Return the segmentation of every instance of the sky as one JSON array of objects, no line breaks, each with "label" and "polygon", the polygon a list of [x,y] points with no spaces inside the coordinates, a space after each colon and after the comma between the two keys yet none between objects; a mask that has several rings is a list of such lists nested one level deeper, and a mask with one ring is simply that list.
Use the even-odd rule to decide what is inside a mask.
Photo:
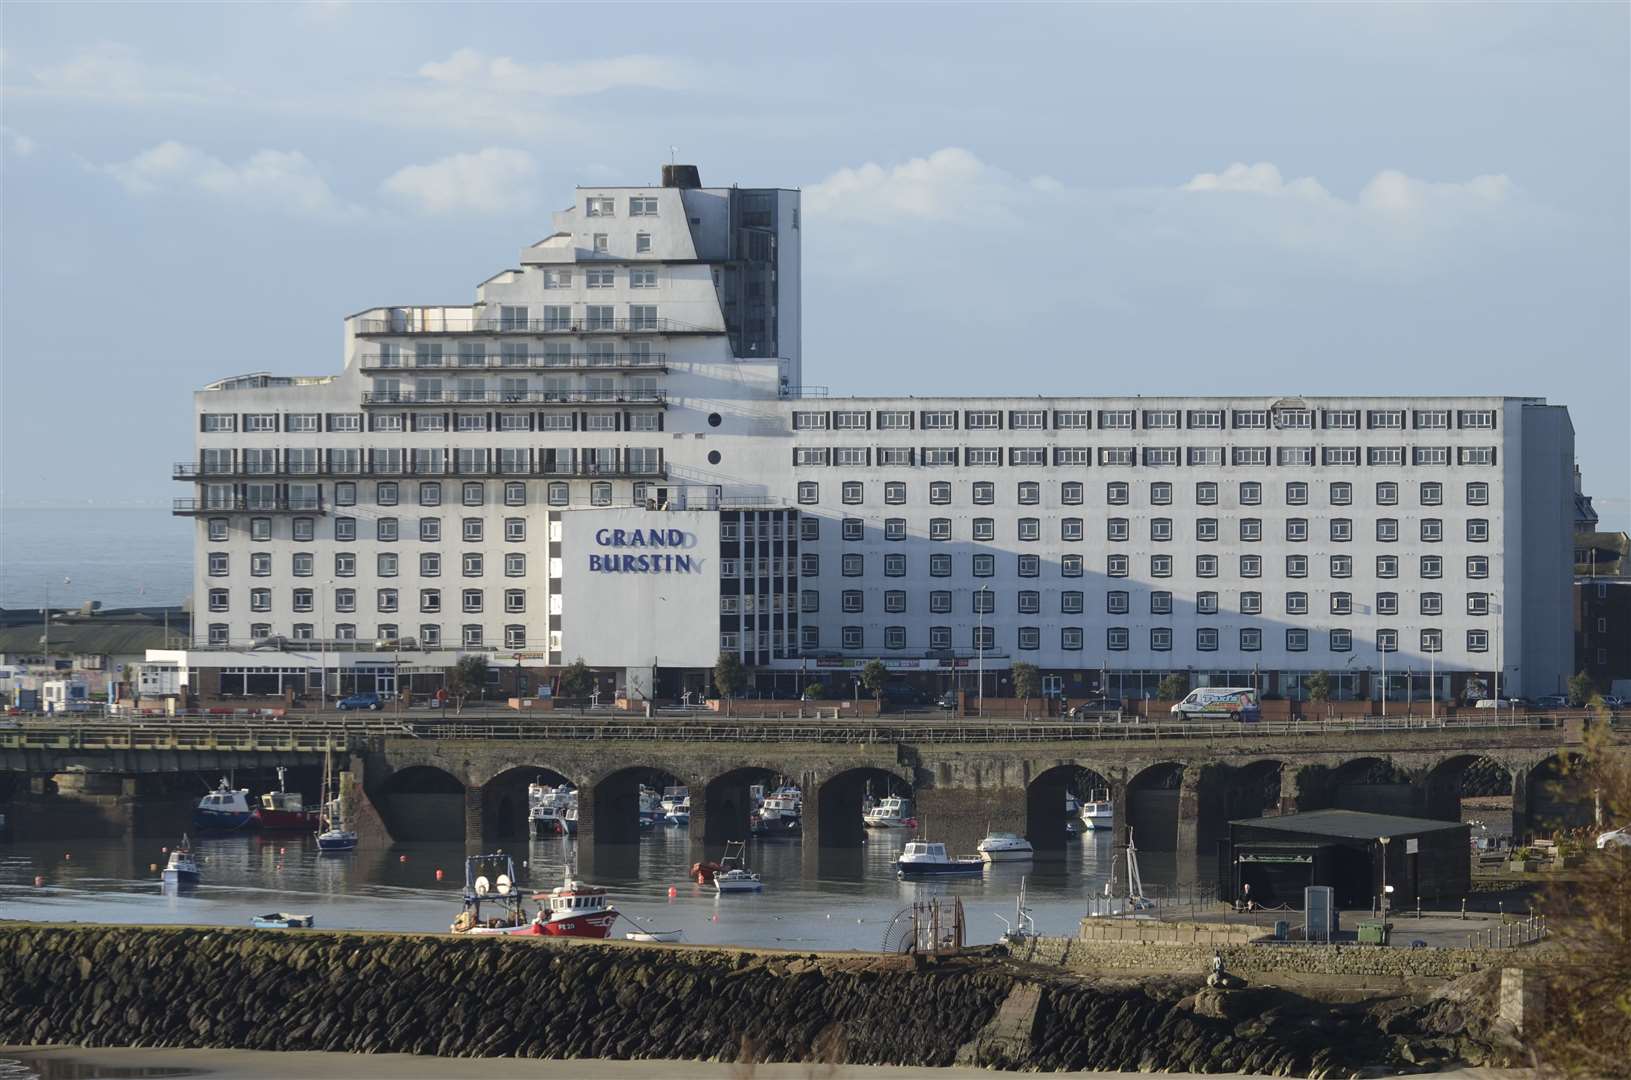
[{"label": "sky", "polygon": [[669,157],[700,166],[704,182],[804,190],[805,380],[837,393],[1196,394],[1489,393],[1540,397],[1570,406],[1585,483],[1609,528],[1631,528],[1631,4],[716,5],[8,4],[0,7],[0,495],[7,505],[158,504],[179,490],[169,466],[193,453],[191,390],[244,371],[322,375],[340,369],[343,316],[382,303],[470,303],[477,285],[546,233],[578,183],[652,183]]}]

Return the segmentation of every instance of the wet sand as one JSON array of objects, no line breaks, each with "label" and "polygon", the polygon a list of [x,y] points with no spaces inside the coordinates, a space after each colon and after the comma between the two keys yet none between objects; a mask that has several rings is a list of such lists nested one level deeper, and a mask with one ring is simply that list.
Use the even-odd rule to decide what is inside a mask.
[{"label": "wet sand", "polygon": [[[191,1080],[546,1080],[898,1080],[970,1080],[1005,1075],[981,1069],[801,1064],[748,1065],[712,1062],[439,1058],[407,1055],[358,1055],[318,1052],[278,1052],[212,1049],[0,1048],[0,1058],[21,1061],[42,1080],[115,1080],[132,1077],[185,1077]],[[1435,1080],[1529,1080],[1530,1070],[1464,1069],[1434,1074]],[[1147,1080],[1148,1074],[1113,1072],[1049,1073],[1053,1078],[1080,1077],[1096,1080]],[[1176,1080],[1203,1080],[1198,1074],[1166,1074]],[[9,1075],[0,1065],[0,1078]]]}]

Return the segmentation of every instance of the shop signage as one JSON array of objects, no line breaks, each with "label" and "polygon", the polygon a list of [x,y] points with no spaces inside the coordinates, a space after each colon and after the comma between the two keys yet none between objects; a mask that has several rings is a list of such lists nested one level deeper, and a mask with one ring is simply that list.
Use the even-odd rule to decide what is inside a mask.
[{"label": "shop signage", "polygon": [[677,553],[697,546],[696,534],[678,529],[624,529],[600,528],[594,534],[595,545],[608,551],[589,553],[589,568],[590,572],[643,574],[692,573],[701,572],[701,558],[689,554]]}]

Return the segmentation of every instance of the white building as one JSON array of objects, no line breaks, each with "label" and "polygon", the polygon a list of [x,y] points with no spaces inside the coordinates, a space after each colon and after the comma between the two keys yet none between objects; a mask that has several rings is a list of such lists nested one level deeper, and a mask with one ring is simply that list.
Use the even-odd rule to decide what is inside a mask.
[{"label": "white building", "polygon": [[[481,286],[469,307],[374,307],[347,319],[343,372],[327,377],[234,377],[197,392],[198,458],[176,468],[197,490],[176,511],[198,517],[195,644],[237,650],[265,638],[358,643],[372,665],[391,652],[373,641],[408,640],[430,666],[471,650],[539,672],[582,658],[638,695],[700,685],[722,648],[793,685],[879,656],[899,671],[1000,673],[1018,659],[1043,667],[1051,687],[1075,696],[1106,678],[1110,693],[1143,694],[1169,670],[1214,683],[1250,679],[1292,695],[1307,672],[1326,671],[1343,693],[1378,693],[1384,665],[1396,696],[1424,695],[1430,671],[1442,697],[1500,669],[1509,692],[1551,692],[1569,675],[1573,436],[1566,410],[1537,399],[1491,397],[830,399],[804,387],[800,349],[798,192],[700,186],[691,167],[668,166],[660,187],[581,188],[550,234]],[[197,649],[181,665],[209,664]]]}]

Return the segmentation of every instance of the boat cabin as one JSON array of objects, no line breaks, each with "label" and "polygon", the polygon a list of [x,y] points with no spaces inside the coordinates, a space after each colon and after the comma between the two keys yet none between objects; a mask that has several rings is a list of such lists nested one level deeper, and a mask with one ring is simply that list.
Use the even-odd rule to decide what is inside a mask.
[{"label": "boat cabin", "polygon": [[900,861],[916,860],[927,861],[945,861],[947,857],[944,843],[912,841],[906,844]]}]

